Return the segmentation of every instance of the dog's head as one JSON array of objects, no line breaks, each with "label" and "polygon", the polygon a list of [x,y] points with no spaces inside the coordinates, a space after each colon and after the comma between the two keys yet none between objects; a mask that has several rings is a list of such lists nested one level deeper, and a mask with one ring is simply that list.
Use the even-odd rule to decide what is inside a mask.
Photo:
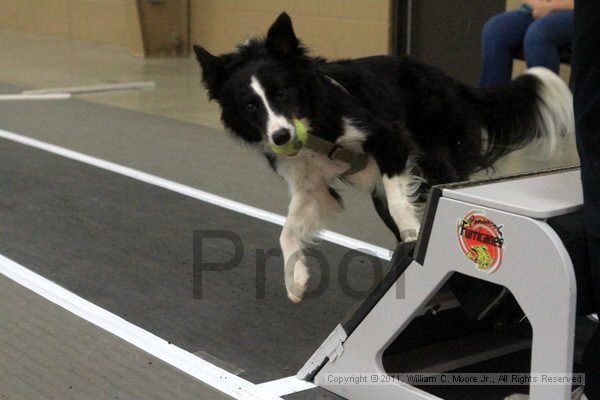
[{"label": "dog's head", "polygon": [[249,143],[258,143],[263,142],[281,146],[295,138],[294,119],[310,121],[310,95],[312,83],[314,79],[314,66],[315,60],[305,55],[306,52],[294,32],[290,18],[286,13],[282,13],[269,29],[265,39],[251,39],[238,46],[237,51],[219,56],[214,56],[201,46],[194,46],[194,50],[202,69],[204,85],[208,91],[210,99],[216,100],[221,106],[221,118],[225,126],[237,136]]}]

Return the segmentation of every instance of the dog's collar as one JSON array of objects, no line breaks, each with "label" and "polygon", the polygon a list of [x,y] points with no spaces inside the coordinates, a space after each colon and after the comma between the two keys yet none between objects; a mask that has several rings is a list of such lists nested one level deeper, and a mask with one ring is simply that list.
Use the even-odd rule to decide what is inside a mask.
[{"label": "dog's collar", "polygon": [[332,160],[345,162],[351,166],[341,175],[352,175],[366,168],[368,161],[368,156],[364,154],[351,151],[329,141],[314,135],[309,134],[306,142],[305,147],[311,150],[324,155]]},{"label": "dog's collar", "polygon": [[350,94],[350,92],[339,82],[330,76],[326,74],[321,75],[329,82],[335,86],[336,86],[342,90],[347,94]]},{"label": "dog's collar", "polygon": [[[351,166],[341,175],[352,175],[365,169],[368,163],[368,157],[364,154],[351,151],[340,146],[339,145],[309,133],[305,146],[311,150],[324,155],[332,160],[345,162]],[[333,85],[343,90],[347,94],[351,93],[339,82],[327,74],[322,74],[323,78]]]}]

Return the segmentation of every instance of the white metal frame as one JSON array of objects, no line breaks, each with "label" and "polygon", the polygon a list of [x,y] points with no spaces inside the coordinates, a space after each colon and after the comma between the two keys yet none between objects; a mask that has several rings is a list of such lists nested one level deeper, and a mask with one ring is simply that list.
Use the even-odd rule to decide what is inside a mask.
[{"label": "white metal frame", "polygon": [[[515,297],[530,321],[533,330],[531,373],[560,373],[567,374],[572,373],[576,300],[576,284],[571,260],[561,240],[544,220],[549,217],[573,212],[581,208],[581,188],[577,169],[550,174],[543,174],[516,181],[498,182],[467,189],[445,189],[436,209],[423,266],[414,260],[395,284],[390,288],[356,328],[345,338],[341,335],[336,347],[328,342],[323,366],[313,379],[317,385],[348,399],[357,400],[388,399],[417,400],[439,398],[410,385],[396,382],[376,385],[332,384],[330,377],[339,374],[386,374],[382,362],[383,352],[437,292],[454,271],[507,287]],[[501,267],[493,275],[479,270],[460,250],[456,233],[458,221],[473,209],[484,212],[489,219],[501,226],[506,242]],[[531,385],[530,400],[570,400],[571,385],[559,385]],[[557,194],[551,199],[545,198],[548,191]],[[545,189],[536,197],[541,181]],[[313,368],[319,349],[310,361]],[[298,375],[306,375],[306,367]]]}]

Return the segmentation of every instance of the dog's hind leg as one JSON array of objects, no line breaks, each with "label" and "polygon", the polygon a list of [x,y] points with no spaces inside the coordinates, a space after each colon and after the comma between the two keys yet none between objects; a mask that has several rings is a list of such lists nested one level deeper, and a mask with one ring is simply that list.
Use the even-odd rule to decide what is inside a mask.
[{"label": "dog's hind leg", "polygon": [[374,207],[377,212],[379,216],[385,224],[392,232],[396,238],[396,240],[400,242],[402,240],[397,226],[389,211],[386,199],[381,197],[377,194],[372,194],[372,200]]},{"label": "dog's hind leg", "polygon": [[[381,199],[377,201],[373,198],[374,205],[381,218],[396,236],[399,241],[409,241],[416,240],[418,236],[420,225],[421,208],[418,202],[421,192],[421,184],[426,181],[421,178],[416,156],[419,152],[417,147],[404,127],[398,124],[393,124],[388,126],[382,125],[378,135],[373,135],[373,139],[367,144],[371,153],[376,159],[382,174],[381,181],[385,195],[385,200]],[[391,228],[392,219],[396,229]]]},{"label": "dog's hind leg", "polygon": [[399,232],[402,241],[411,241],[417,239],[420,227],[420,208],[413,202],[414,190],[414,186],[411,177],[401,173],[401,175],[390,176],[384,175],[383,182],[390,215],[393,219]]},{"label": "dog's hind leg", "polygon": [[389,212],[395,223],[398,229],[400,236],[403,241],[411,241],[417,239],[420,227],[421,206],[417,202],[419,197],[421,185],[424,181],[424,179],[415,174],[416,162],[412,156],[409,156],[402,172],[397,174],[385,172],[382,181],[386,197]]}]

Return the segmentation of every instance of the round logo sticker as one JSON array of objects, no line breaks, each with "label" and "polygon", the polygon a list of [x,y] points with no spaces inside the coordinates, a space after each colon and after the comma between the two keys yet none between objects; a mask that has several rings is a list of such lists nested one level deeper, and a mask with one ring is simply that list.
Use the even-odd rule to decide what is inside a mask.
[{"label": "round logo sticker", "polygon": [[498,270],[501,264],[502,258],[502,254],[505,243],[501,229],[503,227],[497,225],[485,216],[485,212],[475,210],[470,212],[463,218],[458,220],[457,229],[457,234],[460,247],[465,256],[473,262],[477,269],[492,274]]}]

